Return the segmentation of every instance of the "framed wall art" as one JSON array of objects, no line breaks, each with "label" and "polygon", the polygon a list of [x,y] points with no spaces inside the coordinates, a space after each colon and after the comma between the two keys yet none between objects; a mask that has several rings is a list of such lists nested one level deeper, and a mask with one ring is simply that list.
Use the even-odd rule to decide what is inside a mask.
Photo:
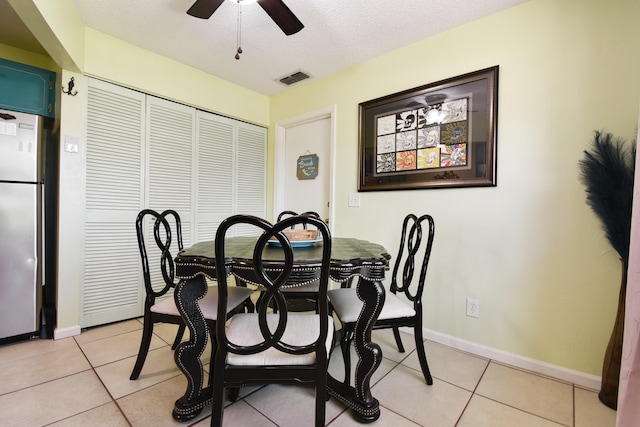
[{"label": "framed wall art", "polygon": [[483,186],[496,186],[498,65],[383,97],[359,104],[359,150],[360,158],[358,191],[372,191]]}]

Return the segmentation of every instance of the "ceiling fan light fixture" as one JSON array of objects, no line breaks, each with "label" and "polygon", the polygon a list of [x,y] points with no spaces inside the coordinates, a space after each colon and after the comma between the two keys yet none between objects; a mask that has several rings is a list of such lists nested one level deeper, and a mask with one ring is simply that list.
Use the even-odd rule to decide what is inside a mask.
[{"label": "ceiling fan light fixture", "polygon": [[443,109],[443,103],[447,97],[445,94],[438,93],[432,94],[425,97],[425,102],[427,103],[427,107],[425,108],[426,116],[426,121],[428,125],[435,124],[440,124],[444,120],[445,116]]},{"label": "ceiling fan light fixture", "polygon": [[[297,33],[305,27],[291,10],[287,7],[283,0],[227,0],[235,2],[240,8],[240,5],[256,2],[260,6],[287,36]],[[225,0],[196,0],[186,13],[197,18],[206,19],[210,18],[217,9],[223,4]]]},{"label": "ceiling fan light fixture", "polygon": [[428,125],[435,124],[439,124],[445,119],[445,114],[442,110],[442,104],[438,104],[434,106],[430,106],[426,108],[426,121]]}]

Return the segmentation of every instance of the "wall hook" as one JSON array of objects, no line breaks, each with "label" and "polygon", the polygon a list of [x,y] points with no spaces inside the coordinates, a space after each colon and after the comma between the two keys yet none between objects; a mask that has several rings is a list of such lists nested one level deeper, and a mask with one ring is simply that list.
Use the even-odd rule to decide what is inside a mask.
[{"label": "wall hook", "polygon": [[71,96],[75,96],[77,95],[77,91],[73,91],[74,85],[75,85],[74,81],[74,77],[71,77],[69,82],[68,85],[68,90],[65,90],[64,85],[62,88],[62,92],[67,94]]}]

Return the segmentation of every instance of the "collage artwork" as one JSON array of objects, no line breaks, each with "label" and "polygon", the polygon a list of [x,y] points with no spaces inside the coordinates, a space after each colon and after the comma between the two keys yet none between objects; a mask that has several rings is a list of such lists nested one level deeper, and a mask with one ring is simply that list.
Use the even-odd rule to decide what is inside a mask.
[{"label": "collage artwork", "polygon": [[435,106],[413,109],[377,117],[376,122],[377,147],[376,151],[377,163],[376,170],[377,174],[384,174],[388,173],[451,167],[467,165],[467,149],[469,141],[468,134],[469,130],[467,113],[468,99],[464,98],[439,104]]}]

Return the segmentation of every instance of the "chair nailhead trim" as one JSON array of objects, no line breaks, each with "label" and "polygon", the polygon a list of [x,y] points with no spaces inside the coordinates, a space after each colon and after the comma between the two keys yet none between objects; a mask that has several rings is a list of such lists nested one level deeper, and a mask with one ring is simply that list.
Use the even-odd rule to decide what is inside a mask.
[{"label": "chair nailhead trim", "polygon": [[[190,332],[193,331],[194,333],[192,340],[182,343],[177,347],[175,359],[178,364],[181,371],[187,376],[189,376],[190,383],[195,385],[192,389],[192,393],[189,397],[189,401],[194,398],[193,393],[200,393],[201,386],[196,385],[193,377],[189,375],[189,372],[183,364],[181,354],[188,348],[194,348],[199,339],[199,336],[193,324],[190,319],[184,319],[189,321],[188,325]],[[204,378],[204,369],[199,357],[203,354],[208,340],[208,336],[205,332],[205,343],[197,357],[200,367],[200,374],[201,378]],[[183,305],[181,294],[184,287],[180,287],[178,290],[177,300],[179,303],[179,308],[182,312],[186,312]],[[205,324],[205,330],[207,329],[206,321],[199,305],[195,300],[195,307],[198,311]]]},{"label": "chair nailhead trim", "polygon": [[174,408],[175,412],[179,414],[190,414],[194,412],[199,409],[201,410],[202,409],[206,406],[213,402],[213,398],[209,398],[209,399],[203,401],[197,404],[198,405],[191,406],[187,408]]},{"label": "chair nailhead trim", "polygon": [[[361,364],[362,358],[358,350],[357,346],[353,345],[359,357],[358,362],[356,366],[356,372]],[[376,311],[380,305],[380,295],[377,295],[375,307]],[[366,330],[372,328],[372,324],[373,320],[370,318],[365,329]],[[370,379],[373,373],[372,371],[365,373],[365,378]],[[365,392],[363,388],[360,388],[358,395],[364,396]],[[356,324],[360,322],[362,313],[361,311],[356,322]],[[378,358],[374,358],[374,366],[378,366]],[[372,350],[372,347],[366,346],[367,349]],[[365,381],[362,381],[362,387],[364,386]],[[364,342],[364,334],[362,339]]]},{"label": "chair nailhead trim", "polygon": [[[348,272],[352,271],[355,272],[348,277],[342,279],[334,277],[330,275],[330,280],[340,283],[346,282],[353,277],[360,277],[366,280],[375,280],[374,278],[363,274],[359,272],[363,267],[372,271],[381,270],[383,271],[388,270],[388,267],[368,266],[364,267],[360,266],[358,267],[345,267],[331,268],[332,271],[337,272]],[[184,267],[196,267],[200,269],[210,269],[215,268],[211,265],[196,262],[190,263],[181,262],[180,265]],[[203,276],[211,280],[215,280],[215,278],[201,271],[199,271],[193,275],[183,276],[176,276],[177,278],[182,280],[193,279],[199,276]],[[318,269],[312,268],[304,268],[300,269],[294,269],[294,271],[315,271]],[[243,269],[250,270],[250,268],[234,267],[235,270]],[[273,270],[269,269],[265,269],[268,271],[279,271],[276,269]]]},{"label": "chair nailhead trim", "polygon": [[328,391],[330,395],[338,400],[356,412],[365,416],[372,416],[379,412],[379,407],[373,408],[363,408],[333,391],[332,389],[328,388]]}]

